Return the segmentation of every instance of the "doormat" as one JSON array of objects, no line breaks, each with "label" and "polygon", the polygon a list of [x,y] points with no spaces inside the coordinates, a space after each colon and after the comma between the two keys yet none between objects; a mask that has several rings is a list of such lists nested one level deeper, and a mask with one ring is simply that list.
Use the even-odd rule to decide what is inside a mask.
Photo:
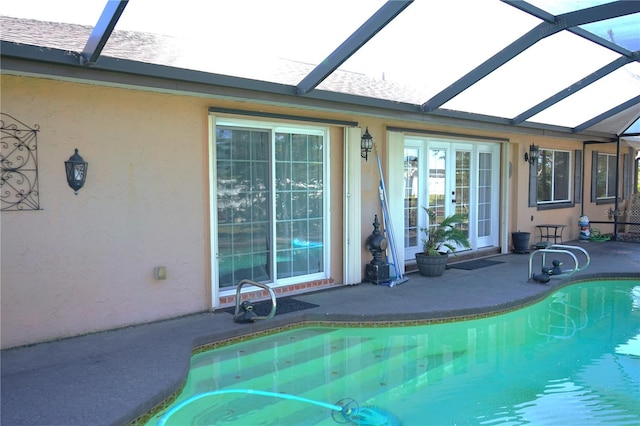
[{"label": "doormat", "polygon": [[482,268],[498,264],[505,263],[502,261],[498,261],[487,259],[479,259],[463,262],[456,264],[450,265],[450,268],[456,269],[469,270],[473,270]]},{"label": "doormat", "polygon": [[[290,298],[277,298],[276,303],[276,311],[275,315],[284,314],[308,309],[320,306],[319,305]],[[253,303],[253,311],[259,316],[267,316],[271,312],[272,306],[271,299]],[[222,310],[235,316],[235,306],[228,308]]]}]

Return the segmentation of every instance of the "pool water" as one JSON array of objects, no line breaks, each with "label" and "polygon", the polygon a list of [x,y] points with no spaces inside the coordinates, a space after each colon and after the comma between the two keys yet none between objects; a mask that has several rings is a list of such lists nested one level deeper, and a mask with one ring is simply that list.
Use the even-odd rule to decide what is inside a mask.
[{"label": "pool water", "polygon": [[[311,327],[292,330],[193,355],[188,380],[181,394],[172,406],[154,416],[147,424],[154,424],[173,407],[199,394],[229,389],[251,389],[295,396],[331,404],[350,397],[363,406],[378,407],[392,413],[406,425],[509,425],[532,424],[553,425],[640,424],[640,280],[611,280],[579,283],[565,288],[537,304],[501,315],[465,321],[407,327],[347,328]],[[230,393],[207,396],[188,403],[163,419],[167,425],[207,424],[224,425],[335,425],[330,409],[312,403],[248,393]]]}]

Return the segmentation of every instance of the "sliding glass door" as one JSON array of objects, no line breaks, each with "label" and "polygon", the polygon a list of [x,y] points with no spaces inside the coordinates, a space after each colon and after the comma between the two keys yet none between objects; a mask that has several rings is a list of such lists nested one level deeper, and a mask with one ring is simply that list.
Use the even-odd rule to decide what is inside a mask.
[{"label": "sliding glass door", "polygon": [[325,149],[326,129],[269,127],[255,124],[232,125],[217,123],[215,131],[215,183],[216,237],[217,281],[220,289],[235,287],[241,279],[277,284],[287,284],[297,280],[324,277],[326,260],[327,210],[328,199],[325,184]]}]

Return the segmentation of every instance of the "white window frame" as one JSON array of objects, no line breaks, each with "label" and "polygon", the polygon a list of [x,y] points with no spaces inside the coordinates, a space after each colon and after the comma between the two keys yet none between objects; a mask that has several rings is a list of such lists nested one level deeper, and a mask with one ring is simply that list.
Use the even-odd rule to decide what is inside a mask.
[{"label": "white window frame", "polygon": [[[594,178],[593,185],[596,185],[595,191],[596,197],[596,201],[610,201],[615,200],[615,186],[616,184],[614,175],[614,181],[610,182],[609,176],[609,172],[610,160],[614,158],[614,167],[618,157],[614,154],[599,152],[598,151],[596,159],[597,162],[595,170],[596,170],[596,175]],[[613,188],[613,195],[598,196],[597,185],[598,177],[602,172],[599,171],[598,167],[600,156],[607,157],[607,168],[604,172],[605,176],[605,194],[609,193],[610,188]]]},{"label": "white window frame", "polygon": [[[567,179],[567,192],[568,198],[560,199],[555,199],[555,184],[556,170],[554,166],[552,169],[551,192],[551,200],[545,201],[539,200],[539,191],[536,191],[537,195],[537,205],[564,204],[572,202],[571,195],[572,195],[573,175],[573,162],[574,160],[572,151],[570,150],[541,148],[539,151],[539,157],[542,157],[542,152],[547,151],[553,153],[552,165],[555,163],[555,154],[560,152],[568,154],[568,160],[566,164],[568,176]],[[541,165],[538,163],[538,170],[540,170]],[[537,162],[541,162],[540,158],[538,158]]]},{"label": "white window frame", "polygon": [[[275,142],[275,134],[279,132],[299,132],[312,135],[319,135],[323,137],[323,241],[323,271],[310,274],[284,278],[279,278],[274,273],[273,280],[269,285],[275,288],[305,282],[329,278],[331,269],[330,246],[330,228],[331,224],[330,215],[331,184],[330,179],[330,131],[329,127],[299,124],[281,123],[253,120],[247,120],[212,116],[210,121],[211,125],[210,151],[210,194],[212,257],[212,293],[214,305],[217,305],[216,297],[234,295],[238,286],[219,288],[219,282],[217,228],[217,198],[216,143],[215,136],[217,126],[237,127],[247,129],[268,130],[272,133],[271,144]],[[270,160],[271,174],[275,177],[275,164],[274,149]],[[271,220],[270,229],[273,241],[275,241],[275,220]],[[271,203],[272,212],[275,211],[276,196],[271,196]],[[254,291],[255,288],[244,287],[242,291]]]}]

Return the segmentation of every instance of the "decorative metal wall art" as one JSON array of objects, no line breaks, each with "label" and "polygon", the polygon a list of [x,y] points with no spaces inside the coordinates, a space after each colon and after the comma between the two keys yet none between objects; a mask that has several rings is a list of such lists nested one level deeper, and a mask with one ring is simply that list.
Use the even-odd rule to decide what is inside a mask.
[{"label": "decorative metal wall art", "polygon": [[32,128],[11,116],[0,112],[0,211],[40,210],[39,202],[37,148],[37,133],[39,129],[38,125]]}]

